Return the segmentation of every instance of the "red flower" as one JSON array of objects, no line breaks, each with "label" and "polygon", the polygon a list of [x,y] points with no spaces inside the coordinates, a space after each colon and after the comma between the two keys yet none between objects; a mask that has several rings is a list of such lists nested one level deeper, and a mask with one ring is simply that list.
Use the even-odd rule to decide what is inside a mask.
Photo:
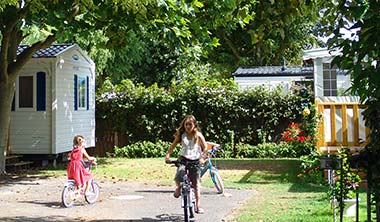
[{"label": "red flower", "polygon": [[298,136],[298,139],[297,137],[298,141],[303,142],[305,141],[305,137],[303,136]]},{"label": "red flower", "polygon": [[297,141],[301,142],[310,141],[311,139],[311,137],[309,136],[305,136],[303,131],[300,128],[298,123],[290,123],[288,127],[282,134],[281,140],[285,141],[286,142],[290,142]]}]

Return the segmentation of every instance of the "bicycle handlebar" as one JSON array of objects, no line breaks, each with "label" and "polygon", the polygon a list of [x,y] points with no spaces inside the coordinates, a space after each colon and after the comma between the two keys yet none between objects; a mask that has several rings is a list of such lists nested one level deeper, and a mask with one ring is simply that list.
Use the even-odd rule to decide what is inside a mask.
[{"label": "bicycle handlebar", "polygon": [[96,167],[95,168],[97,172],[98,165],[97,162],[93,161],[83,161],[83,165],[87,170],[91,170],[92,167]]},{"label": "bicycle handlebar", "polygon": [[178,161],[176,160],[168,160],[164,162],[167,164],[172,164],[177,165]]},{"label": "bicycle handlebar", "polygon": [[199,164],[199,160],[181,160],[183,161],[175,160],[169,160],[164,162],[167,164],[172,164],[178,167],[178,166],[182,164],[187,165],[193,165],[198,166]]},{"label": "bicycle handlebar", "polygon": [[208,150],[208,153],[213,154],[217,151],[221,150],[222,148],[223,150],[223,146],[218,144],[219,145],[216,145],[212,146],[210,150]]}]

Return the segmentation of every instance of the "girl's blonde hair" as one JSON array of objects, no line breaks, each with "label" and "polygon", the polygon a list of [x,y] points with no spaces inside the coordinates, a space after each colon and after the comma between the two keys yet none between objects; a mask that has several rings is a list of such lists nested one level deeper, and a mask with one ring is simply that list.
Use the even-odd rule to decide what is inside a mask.
[{"label": "girl's blonde hair", "polygon": [[194,134],[195,143],[199,142],[198,141],[198,133],[196,132],[200,131],[200,128],[197,123],[196,118],[192,115],[186,115],[182,121],[181,122],[174,135],[176,141],[177,140],[179,143],[182,142],[182,135],[185,131],[185,121],[186,123],[189,119],[190,120],[193,122],[194,126],[193,134]]},{"label": "girl's blonde hair", "polygon": [[76,135],[73,140],[73,146],[77,146],[78,145],[82,142],[84,141],[84,137],[81,135]]}]

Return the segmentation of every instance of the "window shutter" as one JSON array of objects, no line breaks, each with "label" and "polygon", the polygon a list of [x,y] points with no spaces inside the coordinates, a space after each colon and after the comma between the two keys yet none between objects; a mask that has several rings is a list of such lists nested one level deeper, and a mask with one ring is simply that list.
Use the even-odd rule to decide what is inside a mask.
[{"label": "window shutter", "polygon": [[74,110],[78,110],[78,87],[77,89],[78,83],[77,85],[78,80],[78,76],[76,75],[74,75]]},{"label": "window shutter", "polygon": [[46,109],[46,73],[44,72],[38,72],[37,75],[37,111],[45,111]]},{"label": "window shutter", "polygon": [[87,105],[86,109],[89,110],[89,78],[87,75],[86,80],[86,107]]}]

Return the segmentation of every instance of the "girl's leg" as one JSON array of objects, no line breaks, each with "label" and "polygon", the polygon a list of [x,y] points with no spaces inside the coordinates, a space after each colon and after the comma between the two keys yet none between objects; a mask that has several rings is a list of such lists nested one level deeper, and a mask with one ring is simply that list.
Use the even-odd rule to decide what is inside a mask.
[{"label": "girl's leg", "polygon": [[176,187],[174,194],[174,197],[177,198],[180,196],[180,183],[177,179],[176,181],[175,179]]},{"label": "girl's leg", "polygon": [[91,179],[87,181],[84,186],[85,186],[85,189],[84,190],[86,194],[89,190],[91,182],[92,184],[92,179]]},{"label": "girl's leg", "polygon": [[180,182],[182,181],[183,177],[185,174],[185,167],[184,165],[180,165],[177,169],[177,171],[175,177],[176,188],[174,193],[174,197],[177,198],[180,196]]},{"label": "girl's leg", "polygon": [[196,203],[196,213],[202,214],[203,212],[204,214],[204,209],[201,207],[200,202],[201,197],[200,188],[198,183],[195,183],[194,186],[195,195]]}]

